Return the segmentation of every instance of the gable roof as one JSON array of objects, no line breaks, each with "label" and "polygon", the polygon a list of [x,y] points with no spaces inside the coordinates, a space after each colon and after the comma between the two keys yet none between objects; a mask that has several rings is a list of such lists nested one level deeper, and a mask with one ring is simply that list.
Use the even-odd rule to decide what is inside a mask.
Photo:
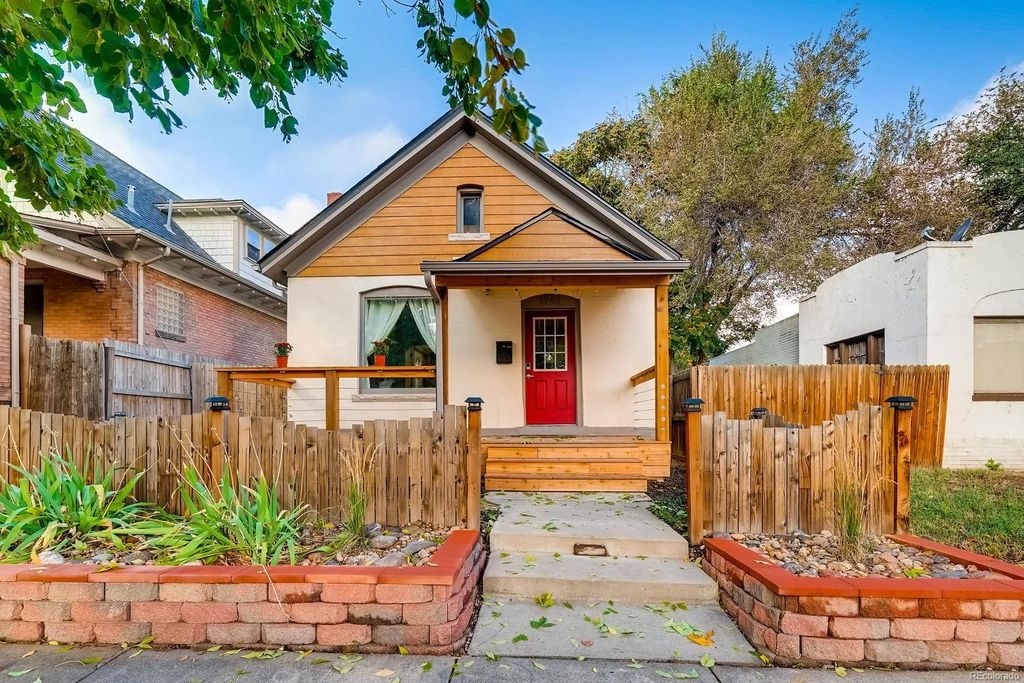
[{"label": "gable roof", "polygon": [[[180,196],[116,156],[94,141],[89,139],[93,151],[84,158],[90,164],[102,166],[116,186],[115,197],[121,201],[111,213],[120,220],[158,239],[169,243],[196,258],[206,262],[214,262],[211,256],[180,227],[172,220],[168,229],[166,215],[157,207],[170,201],[176,202],[183,200]],[[135,186],[134,210],[127,205],[128,186]]]},{"label": "gable roof", "polygon": [[489,251],[513,238],[548,218],[553,217],[561,220],[605,245],[634,260],[652,260],[651,258],[616,241],[570,216],[559,209],[553,207],[547,209],[469,253],[454,260],[461,262],[472,261]]},{"label": "gable roof", "polygon": [[681,257],[673,248],[612,206],[544,156],[535,153],[529,146],[516,143],[509,138],[494,131],[489,118],[480,114],[470,117],[461,110],[452,110],[441,117],[343,194],[342,198],[327,206],[276,248],[261,259],[260,266],[263,273],[280,282],[298,271],[359,225],[352,223],[362,210],[390,185],[416,169],[420,169],[458,135],[478,137],[507,154],[518,164],[569,197],[587,213],[599,219],[622,244],[652,259],[675,260]]}]

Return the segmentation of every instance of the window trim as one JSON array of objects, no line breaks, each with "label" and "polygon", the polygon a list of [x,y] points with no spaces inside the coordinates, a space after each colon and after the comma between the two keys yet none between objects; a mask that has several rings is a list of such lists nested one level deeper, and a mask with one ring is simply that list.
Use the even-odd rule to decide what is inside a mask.
[{"label": "window trim", "polygon": [[[884,350],[885,329],[883,328],[867,333],[853,336],[833,342],[825,344],[825,361],[827,365],[850,365],[848,349],[849,345],[863,341],[866,345],[866,364],[885,365]],[[838,362],[833,360],[838,353]]]},{"label": "window trim", "polygon": [[[437,304],[428,289],[414,286],[386,286],[360,292],[360,308],[358,340],[356,365],[362,366],[366,361],[366,356],[362,351],[365,334],[365,319],[368,301],[375,299],[428,299]],[[408,388],[404,387],[370,388],[370,378],[364,377],[359,379],[358,397],[362,401],[371,401],[379,398],[383,400],[390,394],[405,394],[411,397],[409,401],[435,400],[438,388]],[[440,311],[438,311],[438,322],[440,325]],[[440,334],[437,339],[441,344]],[[388,398],[385,400],[398,400]]]},{"label": "window trim", "polygon": [[1014,321],[1024,325],[1024,315],[977,315],[972,318],[972,383],[972,402],[1024,402],[1024,392],[992,392],[978,391],[976,384],[977,380],[975,362],[976,364],[976,352],[974,348],[975,338],[975,332],[978,322]]},{"label": "window trim", "polygon": [[157,338],[186,343],[187,339],[185,334],[180,334],[160,328],[160,296],[161,290],[175,294],[179,297],[181,304],[181,312],[182,328],[183,332],[187,330],[188,325],[187,318],[188,314],[187,307],[187,297],[184,291],[161,284],[157,284],[155,297],[156,303],[154,309],[154,333]]},{"label": "window trim", "polygon": [[[457,219],[456,234],[475,235],[487,235],[484,218],[484,188],[479,185],[462,185],[457,188]],[[463,199],[468,196],[474,196],[479,198],[480,205],[479,216],[479,229],[474,232],[467,232],[464,223]]]},{"label": "window trim", "polygon": [[[258,230],[248,225],[243,225],[243,258],[250,263],[255,264],[265,253],[265,236]],[[256,235],[258,239],[258,243],[257,247],[259,251],[259,256],[254,259],[250,257],[248,249],[250,245],[248,239],[250,231]]]}]

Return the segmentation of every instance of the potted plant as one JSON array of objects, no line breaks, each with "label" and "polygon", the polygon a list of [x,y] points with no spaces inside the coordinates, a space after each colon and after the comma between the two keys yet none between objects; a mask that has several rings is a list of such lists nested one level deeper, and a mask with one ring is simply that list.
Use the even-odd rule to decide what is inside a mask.
[{"label": "potted plant", "polygon": [[276,363],[277,367],[288,367],[288,357],[294,348],[289,342],[279,342],[274,345],[275,349]]},{"label": "potted plant", "polygon": [[385,339],[376,340],[372,342],[371,349],[374,359],[374,366],[386,366],[386,357],[392,341]]}]

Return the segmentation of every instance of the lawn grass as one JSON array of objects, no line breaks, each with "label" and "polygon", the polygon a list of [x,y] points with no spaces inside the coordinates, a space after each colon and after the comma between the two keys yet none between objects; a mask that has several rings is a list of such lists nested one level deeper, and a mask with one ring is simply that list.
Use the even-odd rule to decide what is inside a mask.
[{"label": "lawn grass", "polygon": [[911,481],[911,531],[915,534],[951,545],[1016,563],[1024,563],[1024,472],[992,471],[985,469],[973,469],[961,470],[920,468],[913,471]]}]

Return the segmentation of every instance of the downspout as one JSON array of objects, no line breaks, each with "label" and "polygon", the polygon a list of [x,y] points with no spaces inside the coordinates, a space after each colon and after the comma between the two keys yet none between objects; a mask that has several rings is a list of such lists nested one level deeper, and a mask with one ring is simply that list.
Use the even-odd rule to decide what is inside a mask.
[{"label": "downspout", "polygon": [[[436,408],[439,412],[444,410],[444,398],[443,393],[444,381],[444,377],[446,370],[444,366],[444,356],[443,349],[446,347],[447,341],[444,337],[444,326],[438,324],[436,334],[438,351],[435,362],[436,372],[435,382]],[[440,299],[440,295],[435,285],[432,272],[428,270],[424,272],[424,278],[426,286],[428,290],[439,307],[441,303]]]},{"label": "downspout", "polygon": [[16,407],[21,406],[21,378],[20,374],[21,342],[20,326],[21,322],[21,295],[18,274],[19,264],[15,257],[11,256],[8,260],[10,267],[10,346],[11,350],[10,359],[11,406]]},{"label": "downspout", "polygon": [[170,247],[164,246],[160,254],[148,260],[140,262],[137,271],[136,293],[137,307],[137,342],[140,346],[144,344],[145,325],[144,314],[145,283],[144,272],[145,267],[157,261],[167,257],[172,253]]}]

